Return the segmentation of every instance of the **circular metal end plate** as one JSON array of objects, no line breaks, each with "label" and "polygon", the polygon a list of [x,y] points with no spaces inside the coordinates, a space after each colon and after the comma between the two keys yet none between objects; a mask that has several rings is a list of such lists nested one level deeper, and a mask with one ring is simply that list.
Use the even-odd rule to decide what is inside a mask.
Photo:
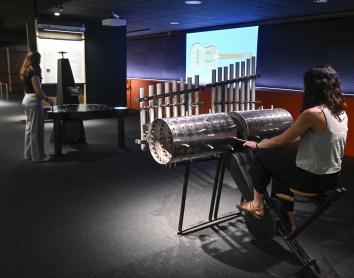
[{"label": "circular metal end plate", "polygon": [[149,146],[150,152],[155,160],[156,161],[161,164],[166,164],[170,163],[173,153],[173,143],[172,134],[170,129],[167,123],[163,119],[159,119],[154,121],[151,127],[149,142]]}]

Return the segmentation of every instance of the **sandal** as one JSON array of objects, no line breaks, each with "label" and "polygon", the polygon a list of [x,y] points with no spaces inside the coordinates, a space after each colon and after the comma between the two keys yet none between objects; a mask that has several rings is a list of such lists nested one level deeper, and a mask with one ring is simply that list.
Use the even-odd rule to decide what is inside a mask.
[{"label": "sandal", "polygon": [[[240,202],[236,207],[241,211],[249,212],[252,216],[258,219],[259,219],[263,218],[265,211],[264,207],[260,208],[255,208],[253,204],[253,201],[249,201],[247,202]],[[247,206],[248,202],[249,204],[249,209],[246,209],[245,206]]]}]

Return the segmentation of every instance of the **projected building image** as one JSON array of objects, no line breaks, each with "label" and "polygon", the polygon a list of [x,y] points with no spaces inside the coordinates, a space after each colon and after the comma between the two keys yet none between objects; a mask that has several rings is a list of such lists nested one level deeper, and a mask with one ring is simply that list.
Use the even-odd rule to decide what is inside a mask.
[{"label": "projected building image", "polygon": [[220,67],[227,66],[232,63],[250,58],[257,55],[258,26],[252,27],[238,28],[192,33],[187,34],[186,43],[186,77],[191,77],[195,75],[200,75],[200,84],[206,84],[211,82],[211,70]]}]

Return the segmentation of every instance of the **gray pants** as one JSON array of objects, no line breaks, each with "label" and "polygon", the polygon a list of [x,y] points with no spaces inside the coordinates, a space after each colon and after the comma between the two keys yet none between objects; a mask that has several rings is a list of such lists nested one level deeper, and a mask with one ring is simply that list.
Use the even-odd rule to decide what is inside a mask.
[{"label": "gray pants", "polygon": [[34,161],[40,161],[46,157],[44,150],[44,114],[42,104],[40,98],[35,94],[25,94],[22,104],[25,108],[26,122],[25,137],[25,141],[24,158]]}]

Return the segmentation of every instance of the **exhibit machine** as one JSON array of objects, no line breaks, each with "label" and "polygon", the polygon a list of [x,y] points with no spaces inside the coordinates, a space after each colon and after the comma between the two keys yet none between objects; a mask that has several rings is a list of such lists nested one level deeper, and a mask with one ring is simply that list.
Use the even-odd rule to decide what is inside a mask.
[{"label": "exhibit machine", "polygon": [[[315,212],[294,231],[289,230],[286,212],[277,198],[266,196],[266,211],[263,219],[257,219],[246,213],[237,212],[218,217],[219,204],[222,190],[225,169],[228,169],[242,195],[242,200],[253,200],[253,190],[248,173],[253,157],[253,152],[243,147],[244,140],[252,140],[259,141],[265,138],[270,138],[283,132],[294,122],[290,112],[280,108],[262,109],[256,109],[255,91],[256,67],[256,60],[254,56],[243,61],[212,71],[212,83],[200,87],[198,75],[194,77],[194,85],[191,78],[187,78],[186,84],[184,79],[156,85],[156,94],[154,85],[149,85],[147,97],[144,88],[140,89],[140,107],[141,137],[135,141],[141,145],[142,150],[149,150],[156,163],[172,167],[183,166],[185,170],[178,228],[178,235],[184,235],[210,227],[230,220],[237,217],[244,217],[245,223],[250,233],[258,240],[266,241],[272,239],[276,234],[280,235],[289,248],[304,267],[295,274],[299,277],[339,277],[324,259],[312,260],[295,238],[344,192],[344,188],[338,188],[334,191],[320,196],[314,196],[309,200],[317,205]],[[183,222],[190,169],[192,164],[213,159],[218,160],[217,165],[209,212],[207,221],[183,230]],[[201,94],[210,90],[210,102],[209,113],[200,115],[200,106],[209,104],[200,102]]]},{"label": "exhibit machine", "polygon": [[107,118],[117,118],[117,142],[119,147],[124,147],[124,118],[128,111],[126,107],[115,107],[110,105],[100,104],[79,104],[79,97],[81,94],[81,88],[76,86],[70,64],[69,59],[64,58],[65,52],[58,52],[62,55],[62,59],[58,59],[57,92],[57,105],[48,110],[48,118],[53,120],[54,125],[52,139],[53,144],[54,142],[55,155],[62,155],[62,144],[77,143],[86,143],[86,139],[83,122],[85,120]]}]

